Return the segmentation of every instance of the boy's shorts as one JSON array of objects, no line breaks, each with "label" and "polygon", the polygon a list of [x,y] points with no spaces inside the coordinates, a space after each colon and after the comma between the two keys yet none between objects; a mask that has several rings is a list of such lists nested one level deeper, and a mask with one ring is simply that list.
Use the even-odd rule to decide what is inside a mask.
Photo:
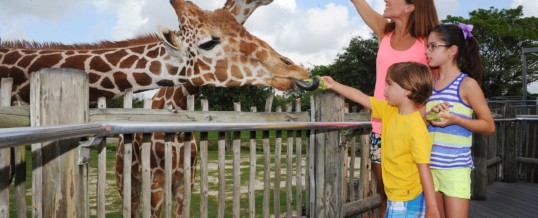
[{"label": "boy's shorts", "polygon": [[385,217],[390,218],[395,217],[393,218],[410,217],[425,217],[426,207],[424,194],[423,192],[415,198],[411,200],[403,202],[399,202],[387,200],[387,204],[386,215]]},{"label": "boy's shorts", "polygon": [[441,192],[447,196],[460,198],[465,199],[470,199],[471,191],[470,193],[471,177],[470,179],[471,167],[465,167],[467,168],[443,169],[436,169],[432,168],[431,170],[434,184],[434,188],[436,192]]},{"label": "boy's shorts", "polygon": [[372,163],[381,164],[381,135],[377,133],[371,132],[370,135],[370,159]]}]

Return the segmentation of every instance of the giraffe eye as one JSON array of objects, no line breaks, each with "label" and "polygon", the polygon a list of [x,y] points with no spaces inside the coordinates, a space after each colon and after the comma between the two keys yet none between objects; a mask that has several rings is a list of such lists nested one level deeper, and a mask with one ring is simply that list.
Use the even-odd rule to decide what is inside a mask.
[{"label": "giraffe eye", "polygon": [[221,43],[220,38],[216,37],[212,37],[211,40],[204,43],[198,46],[202,49],[206,50],[210,50],[212,49],[217,45]]}]

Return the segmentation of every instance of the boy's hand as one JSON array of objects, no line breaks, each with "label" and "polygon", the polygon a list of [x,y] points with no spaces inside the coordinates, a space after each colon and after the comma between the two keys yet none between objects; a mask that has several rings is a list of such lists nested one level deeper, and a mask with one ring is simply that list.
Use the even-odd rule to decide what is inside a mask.
[{"label": "boy's hand", "polygon": [[325,85],[324,90],[327,89],[332,89],[332,88],[335,83],[335,81],[329,76],[324,76],[320,77],[320,85],[323,84]]}]

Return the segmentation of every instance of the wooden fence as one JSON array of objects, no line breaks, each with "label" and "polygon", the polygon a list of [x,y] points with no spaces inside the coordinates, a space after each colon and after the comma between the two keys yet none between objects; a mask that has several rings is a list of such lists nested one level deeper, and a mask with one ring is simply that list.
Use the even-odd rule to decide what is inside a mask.
[{"label": "wooden fence", "polygon": [[[319,93],[311,100],[316,103],[309,112],[300,111],[300,102],[294,107],[298,110],[293,111],[291,106],[286,107],[286,112],[271,112],[271,106],[266,106],[266,112],[239,112],[181,111],[138,109],[106,109],[101,99],[99,109],[87,109],[87,84],[79,83],[86,79],[84,73],[67,70],[48,70],[33,74],[32,97],[32,102],[41,102],[37,105],[23,106],[0,107],[0,128],[0,139],[1,157],[9,157],[9,151],[3,140],[22,140],[21,144],[32,143],[32,203],[28,206],[25,201],[26,183],[24,146],[11,146],[18,150],[15,156],[15,197],[16,213],[17,217],[24,217],[31,211],[32,217],[89,217],[92,209],[97,217],[106,217],[105,205],[106,145],[103,139],[98,145],[98,160],[97,175],[92,175],[87,162],[90,157],[86,147],[89,142],[80,142],[80,129],[88,130],[86,126],[64,130],[71,136],[64,135],[60,138],[46,138],[42,141],[63,139],[55,142],[35,143],[35,138],[44,134],[17,135],[27,128],[7,128],[26,126],[41,126],[40,131],[55,134],[65,131],[45,126],[87,122],[104,125],[108,122],[125,121],[143,122],[149,120],[162,126],[169,124],[198,126],[201,122],[213,122],[213,126],[243,122],[267,124],[261,129],[244,128],[252,137],[248,140],[249,158],[248,192],[241,189],[241,155],[241,140],[238,134],[233,134],[232,168],[224,158],[223,148],[225,141],[222,130],[206,129],[199,133],[200,157],[200,183],[195,184],[200,188],[200,202],[192,202],[190,190],[186,190],[183,214],[189,217],[191,204],[200,204],[200,217],[207,217],[209,192],[218,192],[218,218],[230,212],[234,217],[245,216],[271,216],[342,217],[361,213],[378,207],[379,201],[369,169],[367,136],[369,123],[364,121],[369,119],[369,113],[345,113],[343,99],[331,93]],[[216,143],[218,147],[218,190],[212,190],[208,184],[208,161],[207,150],[211,142],[207,134],[212,131],[219,131]],[[263,197],[261,210],[256,210],[254,185],[257,181],[251,177],[256,175],[256,158],[263,159]],[[9,196],[9,180],[10,170],[9,161],[0,165],[2,175],[9,175],[1,178],[1,194]],[[89,204],[89,177],[97,177],[96,204]],[[0,200],[0,206],[3,218],[10,215],[9,197]],[[142,193],[142,215],[148,216],[149,194]],[[130,198],[124,198],[122,212],[125,217],[131,217]],[[233,185],[232,208],[224,205],[230,203],[225,197],[225,189]],[[10,95],[9,80],[2,85],[2,99]],[[171,216],[171,199],[167,196],[164,210],[166,216]],[[124,173],[129,173],[130,159],[127,155],[124,165]],[[317,127],[312,125],[314,120],[333,124]],[[233,168],[231,183],[223,170]],[[281,190],[285,190],[285,207],[281,208]],[[249,206],[247,210],[241,208],[245,195]],[[340,130],[356,129],[352,134],[343,134]],[[271,126],[283,123],[287,124],[279,130]],[[140,129],[117,133],[143,132],[143,125]],[[130,141],[126,141],[127,154],[132,149]],[[260,146],[263,150],[263,156],[256,153]],[[2,138],[2,134],[12,134],[11,138]],[[302,124],[302,128],[292,127],[294,123]],[[275,138],[269,137],[269,131],[274,131]],[[280,164],[285,158],[286,164],[285,169]],[[150,181],[145,173],[143,181]],[[129,187],[127,178],[123,187]],[[70,121],[67,117],[75,117],[75,121]],[[230,125],[225,130],[235,130]],[[256,132],[261,133],[261,137],[256,137]],[[172,136],[177,130],[169,131]],[[85,135],[94,135],[98,133],[92,132]],[[130,191],[123,189],[124,195]],[[354,122],[347,125],[344,121]],[[357,143],[360,137],[363,143]],[[281,186],[280,177],[284,178]],[[359,164],[362,170],[356,169]],[[77,102],[67,102],[73,99]]]},{"label": "wooden fence", "polygon": [[[318,93],[313,99],[310,111],[300,111],[300,104],[286,106],[286,112],[271,112],[272,105],[268,103],[264,112],[249,112],[179,111],[138,109],[107,109],[102,98],[97,109],[87,109],[87,89],[84,72],[74,73],[68,70],[45,70],[33,77],[32,102],[41,102],[27,106],[18,106],[10,101],[11,81],[2,79],[0,98],[0,129],[0,138],[10,130],[15,138],[19,129],[10,127],[41,126],[76,123],[97,123],[100,132],[104,122],[128,121],[133,122],[150,122],[163,126],[174,124],[174,129],[167,132],[174,135],[179,125],[184,127],[183,131],[198,131],[200,148],[199,183],[194,184],[200,196],[200,202],[191,202],[191,190],[187,190],[184,214],[194,216],[190,208],[194,205],[200,205],[199,217],[209,217],[208,207],[218,207],[217,217],[224,217],[226,213],[234,217],[253,216],[341,217],[362,214],[366,217],[374,216],[380,200],[370,170],[367,127],[368,113],[347,113],[341,98],[331,93]],[[32,144],[32,203],[28,205],[25,199],[26,191],[25,154],[24,146],[12,146],[16,151],[12,162],[9,149],[0,142],[0,217],[6,217],[13,213],[22,218],[30,211],[33,217],[71,217],[106,216],[105,197],[110,194],[105,192],[106,162],[107,147],[103,140],[98,145],[98,165],[96,174],[92,174],[87,162],[90,157],[84,142],[79,145],[81,136],[98,134],[94,132],[82,134],[73,129],[70,137],[63,135],[60,141]],[[476,168],[473,172],[473,199],[485,199],[486,186],[495,181],[520,182],[537,182],[538,132],[536,115],[506,119],[496,119],[497,134],[487,137],[476,135],[474,139],[473,154]],[[237,122],[274,124],[299,123],[306,125],[300,128],[279,128],[265,126],[261,129],[250,128],[236,129],[227,125],[225,129],[194,129],[201,123],[210,123],[214,126],[239,123]],[[241,147],[243,143],[237,132],[242,130],[251,136],[246,144],[248,149],[248,190],[241,190],[241,168],[246,166],[241,158]],[[209,164],[208,149],[213,143],[218,147],[217,174],[217,188],[208,184]],[[231,163],[226,161],[224,149],[226,142],[224,131],[233,130]],[[259,174],[253,164],[263,159],[263,188],[259,190],[253,188],[258,181],[252,178]],[[312,126],[312,121],[337,123],[356,122],[359,127]],[[132,213],[129,198],[123,200],[122,214],[127,217]],[[148,216],[148,194],[142,194],[142,214]],[[13,195],[9,194],[10,161],[14,168]],[[208,205],[209,192],[217,192],[218,205]],[[88,178],[97,178],[95,193],[90,193]],[[164,211],[167,216],[171,215],[171,199],[167,197]],[[41,131],[56,134],[62,133],[57,129],[42,126]],[[356,129],[353,134],[343,134],[337,129]],[[216,141],[209,140],[209,132],[218,132]],[[227,199],[226,187],[233,189],[231,200]],[[257,191],[261,191],[263,200],[259,202],[255,201]],[[140,129],[110,134],[142,132],[144,125]],[[11,195],[16,208],[11,210],[9,200]],[[96,195],[95,203],[89,202],[89,195]],[[232,179],[227,178],[226,169],[231,170]],[[285,204],[281,200],[281,190],[285,192]],[[129,173],[130,164],[126,161],[124,169]],[[190,97],[189,108],[193,108],[194,98]],[[35,140],[31,134],[21,140]],[[242,202],[248,202],[248,208],[241,208]],[[202,101],[202,108],[207,108],[207,101]],[[280,165],[285,158],[286,164],[285,169]],[[42,141],[56,140],[60,138],[47,138]],[[273,132],[276,137],[269,137],[269,131]],[[145,173],[143,181],[150,181]],[[69,88],[81,90],[68,92]],[[133,145],[126,141],[128,149]],[[127,180],[123,187],[129,187]],[[66,117],[74,117],[74,122]],[[126,108],[130,102],[127,97]]]}]

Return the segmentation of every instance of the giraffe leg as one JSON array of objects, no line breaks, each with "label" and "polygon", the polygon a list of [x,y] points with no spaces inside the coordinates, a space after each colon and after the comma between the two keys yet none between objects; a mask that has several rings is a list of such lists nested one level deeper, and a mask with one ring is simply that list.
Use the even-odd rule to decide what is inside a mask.
[{"label": "giraffe leg", "polygon": [[152,217],[156,218],[160,218],[164,204],[164,171],[161,169],[154,169],[152,178],[151,193],[151,203],[152,207],[151,209]]},{"label": "giraffe leg", "polygon": [[[183,212],[184,192],[183,175],[184,171],[178,171],[178,177],[179,179],[174,181],[174,187],[178,187],[173,191],[176,204],[175,211],[176,217],[182,217]],[[191,140],[191,181],[190,186],[191,184],[191,190],[193,189],[194,185],[195,178],[197,166],[197,144],[195,140]],[[181,166],[183,166],[183,154],[184,150],[182,145],[181,148],[181,155],[180,159],[181,163],[180,169],[185,169]],[[192,134],[190,139],[194,139],[194,134]]]},{"label": "giraffe leg", "polygon": [[132,207],[131,217],[136,218],[140,217],[139,216],[140,208],[141,186],[141,182],[134,177],[136,176],[132,176],[132,181],[131,188],[132,186],[131,195],[131,209]]},{"label": "giraffe leg", "polygon": [[[140,150],[142,139],[142,134],[134,134],[135,139],[137,139],[133,141],[133,156],[131,176],[131,213],[132,217],[138,217],[139,211],[141,187],[141,178],[140,163],[139,159],[140,155]],[[123,175],[124,147],[124,137],[120,133],[119,138],[118,146],[115,157],[116,158],[115,167],[115,171],[118,190],[123,199],[124,198],[123,193]]]}]

